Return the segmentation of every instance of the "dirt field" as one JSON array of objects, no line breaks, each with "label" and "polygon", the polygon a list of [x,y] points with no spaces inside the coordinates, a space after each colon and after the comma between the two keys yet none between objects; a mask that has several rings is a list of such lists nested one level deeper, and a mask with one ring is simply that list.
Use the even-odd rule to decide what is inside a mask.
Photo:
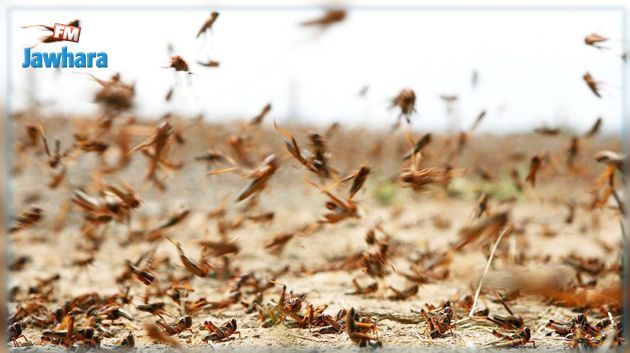
[{"label": "dirt field", "polygon": [[[612,199],[600,209],[590,209],[593,184],[605,166],[592,160],[595,152],[602,150],[620,151],[618,139],[600,136],[582,140],[573,171],[565,163],[570,134],[547,136],[532,134],[504,136],[472,135],[460,156],[449,155],[456,146],[457,135],[436,135],[423,151],[422,168],[449,165],[462,171],[445,185],[429,185],[426,190],[414,191],[399,180],[402,156],[411,149],[402,132],[346,130],[342,127],[326,136],[326,129],[285,125],[303,149],[310,149],[308,131],[316,131],[326,138],[329,164],[336,169],[338,177],[323,179],[305,169],[286,151],[282,137],[270,124],[243,130],[239,124],[211,125],[189,120],[172,119],[185,142],[170,141],[169,160],[183,165],[178,169],[157,171],[167,190],[162,191],[144,179],[149,159],[139,151],[132,153],[129,165],[117,173],[101,175],[103,184],[129,184],[141,201],[127,224],[113,220],[86,231],[86,211],[70,201],[78,188],[95,197],[100,189],[94,170],[117,159],[116,132],[124,125],[121,121],[99,138],[111,144],[101,159],[95,152],[81,152],[66,161],[68,173],[55,190],[48,187],[50,170],[42,144],[14,154],[13,213],[38,205],[43,211],[43,220],[10,236],[13,259],[26,255],[29,260],[23,268],[11,271],[10,288],[16,288],[8,312],[36,303],[42,304],[41,319],[50,323],[38,325],[33,318],[24,322],[24,335],[32,345],[52,345],[41,338],[44,330],[63,330],[52,313],[73,297],[94,292],[102,298],[129,290],[130,303],[116,302],[134,318],[102,319],[96,327],[102,348],[117,346],[131,331],[139,348],[153,346],[156,340],[146,336],[145,323],[157,321],[159,317],[136,309],[142,303],[165,302],[165,322],[173,322],[185,312],[168,294],[173,282],[186,283],[194,290],[181,302],[206,298],[210,303],[227,298],[240,276],[250,273],[263,282],[274,280],[263,293],[258,309],[246,310],[256,296],[252,286],[242,285],[238,301],[219,310],[208,307],[192,314],[193,327],[173,336],[182,346],[257,347],[348,347],[355,345],[346,333],[319,333],[323,326],[298,328],[291,316],[271,327],[263,325],[259,310],[279,301],[282,284],[295,295],[306,294],[299,313],[309,305],[327,305],[325,313],[334,317],[340,309],[355,308],[361,317],[371,317],[378,326],[378,338],[384,346],[477,347],[498,340],[491,332],[499,327],[484,317],[467,318],[467,310],[499,232],[483,235],[473,244],[455,250],[464,230],[509,209],[509,231],[499,244],[477,306],[493,315],[510,315],[496,299],[498,289],[515,316],[521,316],[538,348],[563,348],[569,341],[545,326],[550,320],[567,321],[584,311],[594,323],[610,314],[617,319],[620,313],[616,295],[604,302],[569,305],[551,297],[522,294],[506,298],[526,282],[543,282],[551,276],[566,291],[594,291],[619,282],[620,217]],[[207,176],[210,166],[194,158],[214,149],[238,159],[234,149],[226,142],[232,132],[246,137],[244,151],[252,166],[236,161],[242,174],[257,167],[268,154],[276,153],[280,166],[254,204],[247,206],[250,199],[235,203],[236,195],[251,181],[234,172]],[[355,196],[359,217],[306,229],[324,216],[327,197],[306,181],[326,186],[358,169],[364,163],[371,169],[365,184]],[[161,232],[180,242],[183,250],[196,263],[201,255],[200,239],[237,244],[238,252],[220,256],[210,255],[205,259],[216,267],[207,278],[193,277],[182,265],[175,246],[161,236],[150,242],[144,232],[184,209],[191,211],[181,222]],[[74,142],[72,133],[97,134],[92,120],[45,119],[44,128],[50,144],[58,137],[63,151]],[[419,311],[429,305],[439,308],[449,300],[453,309],[452,327],[433,339]],[[155,248],[152,273],[158,278],[148,287],[134,277],[118,284],[116,279],[140,254]],[[224,342],[205,342],[201,339],[210,333],[202,326],[205,319],[218,325],[235,318],[241,335]],[[376,244],[387,244],[389,250],[379,268],[385,275],[371,276],[362,259],[383,249],[366,243],[366,233],[378,223],[384,232],[375,230]],[[524,181],[533,155],[546,152],[550,153],[539,172],[535,188]],[[393,288],[402,290],[415,284],[410,278],[412,264],[419,269],[417,293],[402,300],[392,300]],[[25,125],[39,120],[28,116],[15,119],[13,133],[17,147],[25,137]],[[275,254],[264,247],[280,233],[297,233]],[[135,147],[154,131],[154,122],[145,122],[130,144]],[[376,292],[363,295],[350,295],[354,278],[363,286],[378,283]],[[75,309],[75,328],[93,325],[84,309]],[[603,269],[590,273],[574,263],[593,257]],[[488,211],[477,219],[478,199],[485,192],[488,197]],[[351,184],[347,182],[327,189],[345,199]],[[45,289],[37,288],[37,281],[56,274],[61,277]],[[520,191],[510,176],[511,168],[518,170],[524,188]],[[440,256],[436,254],[449,254],[446,265],[428,266]],[[272,221],[260,223],[255,217],[273,211]],[[225,202],[225,215],[207,215]],[[505,277],[524,280],[514,287],[506,284]],[[76,261],[94,256],[86,267],[76,266]],[[574,217],[568,222],[569,202],[576,206]],[[65,221],[60,221],[65,205],[70,205]],[[566,261],[570,254],[578,255],[573,263]],[[423,134],[415,132],[414,142]]]}]

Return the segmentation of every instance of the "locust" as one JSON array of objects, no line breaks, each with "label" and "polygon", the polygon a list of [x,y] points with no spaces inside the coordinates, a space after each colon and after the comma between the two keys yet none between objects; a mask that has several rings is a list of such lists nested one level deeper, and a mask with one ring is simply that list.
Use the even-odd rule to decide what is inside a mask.
[{"label": "locust", "polygon": [[374,282],[364,287],[359,284],[357,280],[358,279],[353,279],[352,283],[354,290],[353,292],[349,292],[345,294],[352,295],[366,295],[374,293],[378,290],[378,283]]},{"label": "locust", "polygon": [[361,347],[369,346],[374,347],[382,346],[381,342],[378,338],[378,332],[377,325],[368,318],[360,318],[354,308],[347,309],[345,320],[346,333],[350,339]]},{"label": "locust", "polygon": [[40,124],[39,128],[40,130],[40,134],[45,151],[48,158],[48,164],[52,169],[56,168],[62,162],[61,143],[59,139],[55,139],[55,147],[54,152],[51,152],[46,135],[42,126]]},{"label": "locust", "polygon": [[571,200],[566,203],[566,205],[568,210],[567,215],[565,219],[565,223],[568,224],[573,224],[573,223],[575,219],[576,210],[576,206],[575,201]]},{"label": "locust", "polygon": [[37,148],[41,140],[41,132],[42,128],[36,124],[32,123],[27,123],[25,127],[25,131],[23,135],[18,142],[16,150],[16,154],[20,155],[28,150]]},{"label": "locust", "polygon": [[412,158],[412,156],[418,155],[425,147],[431,143],[432,139],[432,134],[430,133],[426,133],[420,138],[418,140],[414,145],[413,149],[411,151],[407,153],[403,156],[402,161],[406,161]]},{"label": "locust", "polygon": [[265,212],[260,214],[248,216],[247,215],[246,219],[255,223],[262,224],[268,224],[272,223],[275,218],[275,212]]},{"label": "locust", "polygon": [[231,149],[233,153],[235,158],[240,165],[250,168],[255,164],[251,159],[250,150],[253,146],[252,143],[253,141],[251,136],[243,134],[230,134],[227,138],[227,144]]},{"label": "locust", "polygon": [[167,121],[161,121],[155,129],[155,133],[140,144],[130,150],[128,154],[131,154],[136,151],[143,150],[144,154],[150,158],[149,165],[145,179],[152,181],[162,190],[166,187],[157,178],[156,172],[157,174],[158,167],[162,166],[177,169],[179,166],[167,160],[165,155],[168,153],[170,138],[173,133],[173,126]]},{"label": "locust", "polygon": [[369,85],[363,85],[359,91],[358,90],[357,96],[360,97],[366,97],[368,93],[370,88]]},{"label": "locust", "polygon": [[438,185],[444,187],[448,186],[452,178],[459,176],[463,173],[464,169],[455,169],[449,166],[443,167],[438,167],[420,168],[419,166],[421,158],[422,158],[420,154],[416,154],[412,159],[410,167],[403,167],[399,176],[399,180],[405,187],[409,187],[415,191],[424,191],[431,185]]},{"label": "locust", "polygon": [[[151,249],[153,250],[146,251],[141,254],[136,261],[132,263],[131,261],[127,260],[124,262],[132,266],[125,266],[125,269],[116,278],[116,283],[120,284],[124,284],[128,280],[132,278],[135,274],[139,274],[143,272],[139,267],[143,261],[148,260],[145,262],[150,263],[155,252],[155,249]],[[140,276],[142,277],[146,277],[150,279],[147,284],[147,285],[151,283],[155,278],[151,275],[146,276]]]},{"label": "locust", "polygon": [[341,179],[339,182],[344,182],[352,179],[352,183],[350,188],[348,198],[352,199],[355,195],[363,186],[367,178],[370,173],[370,169],[367,165],[362,165],[359,169],[353,172],[346,177]]},{"label": "locust", "polygon": [[299,314],[305,299],[305,294],[294,295],[293,291],[290,291],[288,295],[286,293],[286,285],[283,285],[282,291],[278,302],[277,306],[280,310],[284,316],[289,316],[296,321],[300,321]]},{"label": "locust", "polygon": [[506,334],[501,332],[497,330],[493,330],[491,333],[500,339],[497,341],[486,344],[484,347],[493,347],[500,348],[524,346],[530,342],[535,348],[535,342],[531,338],[531,332],[530,327],[526,326],[512,334]]},{"label": "locust", "polygon": [[149,270],[141,269],[132,264],[131,262],[127,260],[126,263],[128,269],[134,276],[137,279],[147,286],[151,285],[156,280],[156,276],[151,272]]},{"label": "locust", "polygon": [[53,330],[47,330],[42,333],[44,337],[52,338],[53,340],[57,340],[57,343],[62,343],[67,347],[71,346],[77,339],[77,336],[81,334],[75,327],[75,313],[67,313],[64,318],[62,322]]},{"label": "locust", "polygon": [[131,161],[129,154],[130,149],[131,151],[131,140],[132,134],[127,126],[120,128],[116,134],[114,142],[115,143],[114,148],[109,149],[109,151],[117,151],[117,159],[113,164],[106,163],[99,169],[100,173],[107,174],[111,174],[115,173],[124,169],[128,166]]},{"label": "locust", "polygon": [[204,298],[200,298],[199,300],[193,301],[188,300],[183,302],[183,304],[184,312],[189,315],[192,315],[200,311],[204,310],[209,306],[209,302]]},{"label": "locust", "polygon": [[444,258],[427,265],[423,266],[416,264],[410,266],[410,272],[405,272],[399,273],[409,281],[419,284],[423,284],[435,282],[448,278],[450,272],[447,266],[450,261],[450,256],[446,255]]},{"label": "locust", "polygon": [[251,125],[260,125],[263,121],[264,118],[268,115],[272,108],[272,107],[271,103],[267,103],[257,115],[250,120],[248,124]]},{"label": "locust", "polygon": [[133,334],[134,333],[129,332],[125,337],[118,342],[117,346],[122,348],[125,349],[130,349],[135,348],[135,338]]},{"label": "locust", "polygon": [[172,336],[180,333],[186,330],[190,330],[192,326],[192,316],[186,315],[179,318],[173,323],[166,323],[165,321],[161,320],[156,321],[156,325],[160,326],[164,330],[167,335]]},{"label": "locust", "polygon": [[599,43],[603,43],[608,41],[608,38],[603,36],[596,33],[592,33],[586,36],[585,35],[584,41],[586,45],[594,47],[598,49],[601,49],[608,48],[603,46]]},{"label": "locust", "polygon": [[269,180],[274,174],[279,167],[277,158],[273,153],[265,158],[261,165],[257,169],[246,175],[246,178],[253,179],[248,186],[239,193],[237,197],[237,202],[242,201],[254,195],[259,193],[266,188]]},{"label": "locust", "polygon": [[168,90],[164,98],[165,101],[167,102],[171,101],[172,98],[175,91],[173,86],[171,86]]},{"label": "locust", "polygon": [[71,261],[70,265],[74,267],[86,268],[91,265],[96,261],[95,255],[90,253],[83,257]]},{"label": "locust", "polygon": [[322,314],[314,313],[315,320],[314,325],[319,324],[318,326],[325,326],[318,331],[321,334],[338,334],[344,332],[345,326],[345,320],[347,313],[347,309],[340,309],[335,317],[326,314]]},{"label": "locust", "polygon": [[240,246],[238,244],[235,240],[222,239],[221,241],[217,241],[207,240],[202,239],[197,241],[197,245],[198,244],[206,250],[210,252],[212,256],[219,257],[224,256],[230,254],[238,254],[240,250]]},{"label": "locust", "polygon": [[202,338],[203,341],[222,342],[228,340],[235,339],[231,335],[238,334],[240,338],[240,333],[237,329],[237,324],[236,319],[232,319],[225,322],[219,327],[213,324],[210,320],[206,320],[203,324],[206,330],[211,333]]},{"label": "locust", "polygon": [[559,128],[555,128],[547,126],[542,126],[534,129],[534,132],[541,135],[551,136],[555,136],[559,134],[560,134],[561,130]]},{"label": "locust", "polygon": [[56,273],[44,278],[40,278],[36,279],[37,283],[36,290],[36,292],[41,292],[46,288],[52,285],[61,279],[61,275],[57,273]]},{"label": "locust", "polygon": [[419,287],[417,284],[413,284],[408,287],[402,290],[399,290],[391,286],[389,288],[394,294],[389,296],[388,298],[389,300],[398,301],[405,300],[416,295],[419,289]]},{"label": "locust", "polygon": [[557,334],[566,338],[567,342],[567,346],[574,349],[578,348],[598,348],[605,342],[611,339],[607,336],[610,334],[614,335],[612,342],[616,344],[621,344],[620,329],[615,329],[611,330],[608,328],[612,325],[619,327],[616,321],[610,316],[595,323],[590,323],[584,313],[579,313],[576,317],[572,318],[567,322],[549,320],[546,327],[552,330]]},{"label": "locust", "polygon": [[23,270],[26,266],[28,264],[32,262],[32,258],[30,256],[25,255],[21,256],[16,256],[16,257],[12,259],[11,263],[8,268],[12,271],[18,272]]},{"label": "locust", "polygon": [[164,232],[181,223],[190,215],[190,209],[184,208],[174,213],[169,217],[150,230],[146,233],[146,237],[149,241],[157,239],[161,237]]},{"label": "locust", "polygon": [[350,218],[360,218],[358,211],[358,203],[351,197],[346,198],[345,200],[336,196],[331,192],[308,180],[308,182],[329,198],[325,205],[328,211],[328,212],[324,214],[323,218],[318,221],[320,223],[325,223],[334,224]]},{"label": "locust", "polygon": [[584,135],[584,137],[588,138],[592,138],[597,135],[600,131],[602,127],[603,123],[603,118],[599,116],[592,126]]},{"label": "locust", "polygon": [[312,165],[316,170],[318,175],[322,176],[324,178],[330,178],[334,172],[334,170],[330,168],[329,163],[327,157],[327,148],[324,139],[320,134],[316,133],[310,133],[309,138],[311,142],[312,148],[312,152],[313,156],[311,160]]},{"label": "locust", "polygon": [[17,341],[19,338],[23,338],[28,342],[26,338],[23,334],[23,328],[22,323],[18,322],[15,322],[8,327],[7,336],[7,342],[13,342],[14,346],[18,348],[19,344]]},{"label": "locust", "polygon": [[574,268],[578,271],[578,275],[581,273],[586,273],[590,275],[595,276],[602,274],[606,269],[606,265],[600,259],[596,258],[584,258],[579,256],[575,254],[570,254],[563,259],[563,264],[564,263]]},{"label": "locust", "polygon": [[482,179],[487,182],[496,182],[497,178],[496,175],[487,169],[481,166],[475,166],[474,168],[474,172]]},{"label": "locust", "polygon": [[205,67],[211,68],[220,66],[220,62],[215,60],[208,60],[206,61],[197,61],[197,65],[198,64]]},{"label": "locust", "polygon": [[580,141],[579,137],[575,136],[573,136],[569,145],[567,149],[567,153],[566,164],[568,168],[573,169],[575,168],[576,158],[577,160],[580,150]]},{"label": "locust", "polygon": [[[238,229],[244,226],[246,218],[242,215],[238,215],[234,220],[227,219],[218,221],[217,225],[217,229],[220,235],[224,237],[231,231]],[[251,199],[254,200],[256,199]]]},{"label": "locust", "polygon": [[204,34],[208,31],[212,31],[212,28],[219,16],[219,13],[215,11],[212,11],[208,19],[206,20],[197,33],[196,37],[198,38],[203,34]]},{"label": "locust", "polygon": [[316,308],[313,304],[308,304],[303,314],[295,315],[294,319],[298,327],[305,328],[326,326],[331,324],[332,332],[326,332],[326,328],[319,331],[321,333],[341,333],[341,326],[338,319],[333,318],[329,315],[323,313],[327,307],[326,305],[317,306]]},{"label": "locust", "polygon": [[445,230],[449,229],[452,225],[452,223],[450,219],[443,217],[438,214],[435,215],[431,217],[431,221],[434,227],[438,229],[442,229]]},{"label": "locust", "polygon": [[459,97],[457,95],[447,94],[443,94],[439,95],[439,98],[446,103],[449,104],[453,103],[457,101]]},{"label": "locust", "polygon": [[452,322],[453,316],[453,310],[448,302],[439,312],[435,313],[428,312],[423,309],[419,312],[424,320],[425,320],[426,324],[426,329],[432,339],[442,337],[448,332],[453,333],[453,326]]},{"label": "locust", "polygon": [[453,116],[453,115],[455,111],[456,104],[459,100],[459,96],[454,94],[442,94],[438,96],[444,103],[446,108],[446,113],[448,117]]},{"label": "locust", "polygon": [[[391,235],[387,233],[384,229],[382,225],[382,221],[380,219],[377,223],[372,226],[366,231],[365,240],[366,244],[370,246],[375,245],[379,246],[387,243],[391,237]],[[383,240],[379,240],[377,237],[377,231],[383,235]]]},{"label": "locust", "polygon": [[454,155],[461,156],[464,152],[469,140],[469,136],[468,132],[462,131],[457,135],[457,145],[455,151],[452,155]]},{"label": "locust", "polygon": [[390,245],[387,243],[379,243],[376,247],[363,252],[360,256],[358,263],[363,268],[366,273],[372,277],[381,278],[385,277],[388,273],[386,270],[385,265],[388,263],[390,254]]},{"label": "locust", "polygon": [[416,95],[414,91],[410,88],[406,88],[401,90],[399,94],[391,100],[390,109],[397,108],[401,111],[400,112],[396,126],[400,123],[400,118],[404,117],[409,125],[411,115],[416,112],[415,106],[416,102]]},{"label": "locust", "polygon": [[626,156],[610,151],[605,150],[597,152],[594,156],[594,159],[598,162],[607,164],[613,168],[621,170],[627,162]]},{"label": "locust", "polygon": [[55,149],[51,152],[43,127],[40,124],[39,129],[42,142],[45,152],[48,158],[48,164],[50,168],[51,174],[51,180],[48,186],[52,189],[56,189],[61,183],[65,179],[67,172],[67,168],[63,160],[69,155],[70,150],[61,152],[61,143],[59,139],[55,139]]},{"label": "locust", "polygon": [[176,339],[171,337],[163,332],[160,327],[153,323],[147,322],[145,325],[145,329],[147,336],[153,340],[166,345],[174,347],[180,347],[179,343]]},{"label": "locust", "polygon": [[523,191],[524,187],[524,186],[518,171],[516,168],[512,168],[510,171],[510,178],[511,178],[514,185],[518,191]]},{"label": "locust", "polygon": [[133,321],[133,316],[128,312],[121,308],[119,304],[113,303],[109,303],[104,305],[95,304],[86,310],[86,315],[91,317],[95,317],[101,320],[116,320],[120,318],[124,318],[130,321]]},{"label": "locust", "polygon": [[284,249],[288,243],[296,234],[295,232],[287,232],[281,233],[273,236],[273,238],[266,242],[265,246],[265,250],[272,254],[276,255],[280,253]]},{"label": "locust", "polygon": [[109,144],[99,140],[94,139],[90,139],[90,137],[84,134],[74,134],[75,143],[73,147],[85,153],[94,152],[101,155],[109,148]]},{"label": "locust", "polygon": [[509,314],[509,316],[490,315],[485,318],[491,322],[503,329],[512,330],[518,330],[524,327],[524,320],[519,316],[515,315],[499,293],[495,291],[496,296],[498,301],[499,301]]},{"label": "locust", "polygon": [[599,98],[601,98],[602,97],[600,91],[600,83],[594,79],[590,73],[588,72],[587,72],[583,74],[583,79],[593,94]]},{"label": "locust", "polygon": [[310,134],[310,137],[312,145],[312,152],[309,154],[303,153],[292,134],[287,130],[281,127],[274,122],[274,126],[284,139],[285,145],[289,153],[301,164],[311,172],[325,179],[331,177],[335,172],[329,167],[326,155],[326,146],[322,136],[315,133]]},{"label": "locust", "polygon": [[100,105],[105,113],[105,120],[100,123],[107,125],[111,123],[111,117],[117,114],[128,110],[133,107],[133,99],[135,95],[135,85],[124,82],[121,78],[120,74],[116,73],[108,79],[100,79],[93,75],[89,75],[94,81],[100,85],[100,90],[95,93],[94,97],[94,101]]},{"label": "locust", "polygon": [[15,216],[14,223],[11,227],[9,231],[11,234],[15,234],[19,232],[32,227],[38,223],[43,219],[44,213],[43,209],[33,206],[19,213]]},{"label": "locust", "polygon": [[485,214],[487,215],[489,210],[488,207],[489,198],[488,194],[484,192],[480,196],[477,202],[477,211],[475,217],[479,218]]},{"label": "locust", "polygon": [[128,224],[130,220],[133,210],[140,206],[141,202],[134,191],[130,187],[126,186],[119,187],[111,185],[103,185],[100,197],[93,197],[80,190],[75,190],[72,202],[81,208],[85,212],[88,219],[99,222],[107,222],[112,219],[124,224]]},{"label": "locust", "polygon": [[171,316],[167,313],[165,309],[165,303],[163,302],[153,302],[155,303],[137,305],[136,308],[137,310],[150,313],[150,314],[158,316],[159,318],[163,320],[162,314],[163,315]]},{"label": "locust", "polygon": [[336,122],[333,122],[326,130],[324,134],[324,137],[327,139],[331,139],[336,133],[340,128],[340,123]]},{"label": "locust", "polygon": [[475,243],[492,241],[498,237],[500,231],[509,224],[509,211],[504,211],[487,217],[478,223],[478,224],[462,228],[460,232],[461,239],[455,243],[453,249],[457,251],[474,245]]},{"label": "locust", "polygon": [[318,27],[323,29],[335,24],[339,23],[346,19],[347,11],[342,9],[331,9],[326,11],[323,15],[317,18],[301,22],[300,25],[306,27]]},{"label": "locust", "polygon": [[226,209],[229,198],[227,197],[226,197],[220,202],[221,203],[206,213],[206,216],[208,219],[219,218],[219,219],[225,217],[227,211]]},{"label": "locust", "polygon": [[471,132],[477,129],[486,116],[487,115],[487,111],[486,110],[482,110],[477,116],[471,127],[469,129],[470,133]]},{"label": "locust", "polygon": [[210,309],[214,310],[227,308],[233,305],[238,303],[241,298],[241,293],[239,290],[228,293],[227,297],[218,301],[207,302],[206,309]]},{"label": "locust", "polygon": [[180,244],[180,243],[165,235],[165,236],[176,248],[178,252],[180,259],[186,270],[196,276],[204,278],[209,276],[216,266],[208,263],[202,258],[201,262],[198,264],[189,259],[185,254]]},{"label": "locust", "polygon": [[99,347],[101,340],[99,336],[97,336],[94,329],[89,327],[85,328],[62,330],[44,330],[42,333],[42,340],[46,341],[69,348],[73,346],[84,349],[94,349]]},{"label": "locust", "polygon": [[622,213],[625,213],[625,205],[621,198],[616,191],[614,183],[615,177],[615,172],[619,170],[623,170],[628,163],[627,157],[624,156],[611,151],[604,150],[596,153],[594,157],[596,161],[604,164],[607,166],[597,179],[593,188],[593,201],[590,207],[603,207],[606,203],[611,195],[614,197]]},{"label": "locust", "polygon": [[537,174],[542,165],[543,161],[545,157],[541,154],[537,154],[532,157],[530,162],[528,176],[527,174],[526,181],[533,187],[535,187]]},{"label": "locust", "polygon": [[167,68],[173,68],[177,72],[181,71],[189,74],[193,74],[192,73],[189,68],[189,66],[187,62],[182,56],[178,55],[174,55],[170,57],[170,64]]},{"label": "locust", "polygon": [[262,323],[263,327],[270,327],[285,322],[288,317],[292,318],[298,325],[303,319],[299,314],[306,295],[298,295],[294,296],[292,290],[287,296],[287,290],[286,285],[283,285],[280,296],[277,302],[263,305],[259,304],[255,304],[255,309],[258,311],[259,317]]}]

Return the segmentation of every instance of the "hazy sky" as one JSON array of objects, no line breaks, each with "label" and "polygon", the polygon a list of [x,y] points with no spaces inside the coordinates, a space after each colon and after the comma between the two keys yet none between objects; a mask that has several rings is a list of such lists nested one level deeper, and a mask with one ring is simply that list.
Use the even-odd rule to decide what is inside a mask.
[{"label": "hazy sky", "polygon": [[[12,31],[10,49],[13,109],[23,108],[27,98],[29,71],[39,99],[49,107],[63,113],[90,113],[98,110],[91,97],[98,87],[89,77],[75,72],[89,72],[103,78],[120,71],[124,80],[137,83],[136,112],[142,116],[156,116],[170,110],[195,115],[203,112],[208,120],[253,117],[267,101],[273,104],[271,117],[280,120],[291,118],[326,124],[335,121],[355,125],[390,126],[398,114],[388,109],[390,100],[403,87],[414,88],[418,98],[414,126],[424,129],[443,129],[447,126],[445,103],[437,96],[444,94],[460,96],[454,113],[463,127],[469,126],[481,109],[486,109],[489,115],[480,129],[502,131],[526,129],[542,125],[567,125],[584,130],[600,115],[604,117],[606,131],[616,131],[621,125],[621,60],[611,51],[600,51],[583,44],[585,34],[596,32],[612,37],[611,45],[617,53],[621,50],[621,14],[617,12],[501,11],[431,11],[350,9],[347,20],[323,32],[297,26],[300,21],[318,16],[322,12],[314,8],[261,11],[241,9],[222,9],[212,34],[203,39],[195,39],[196,31],[209,15],[209,10],[127,11],[112,10],[64,11],[13,10],[10,18]],[[60,72],[50,69],[22,70],[23,48],[34,44],[42,33],[36,29],[19,29],[22,25],[67,22],[77,17],[82,21],[81,43],[37,45],[37,51],[56,51],[64,44],[72,51],[107,51],[109,59],[109,69],[64,69]],[[162,67],[168,65],[167,43],[172,43],[176,53],[189,61],[193,75],[178,74]],[[605,83],[602,100],[595,97],[581,79],[586,71]],[[220,60],[220,68],[204,68],[193,62],[206,59]],[[164,96],[174,82],[176,91],[173,101],[166,104]],[[471,72],[478,70],[480,80],[476,89],[471,88]],[[366,98],[357,97],[359,90],[367,84],[369,88]]]}]

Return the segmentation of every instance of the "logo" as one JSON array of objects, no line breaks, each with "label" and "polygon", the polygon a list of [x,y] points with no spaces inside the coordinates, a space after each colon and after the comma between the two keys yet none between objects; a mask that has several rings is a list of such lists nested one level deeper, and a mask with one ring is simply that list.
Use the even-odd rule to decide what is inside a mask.
[{"label": "logo", "polygon": [[[35,46],[24,48],[24,58],[21,68],[108,68],[108,57],[106,52],[83,52],[79,51],[75,52],[69,51],[67,46],[63,46],[60,52],[37,52],[32,50]],[[40,39],[41,44],[45,44],[64,41],[78,43],[82,32],[78,19],[67,24],[54,23],[54,26],[40,25],[21,27],[26,28],[37,27],[48,31],[48,34]]]},{"label": "logo", "polygon": [[53,33],[52,37],[59,41],[69,41],[74,42],[78,44],[81,31],[81,27],[56,23],[53,29]]}]

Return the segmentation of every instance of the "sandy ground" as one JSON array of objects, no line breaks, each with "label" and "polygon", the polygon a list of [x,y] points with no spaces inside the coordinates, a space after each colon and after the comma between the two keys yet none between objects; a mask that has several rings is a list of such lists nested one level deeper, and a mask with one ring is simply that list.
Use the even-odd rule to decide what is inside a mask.
[{"label": "sandy ground", "polygon": [[[323,214],[325,198],[315,189],[303,183],[307,173],[288,157],[250,214],[275,211],[274,222],[265,225],[249,222],[228,234],[240,247],[240,253],[229,255],[233,273],[255,272],[263,276],[288,266],[289,270],[275,279],[295,293],[305,293],[307,303],[329,306],[326,312],[334,315],[339,309],[353,307],[377,320],[380,338],[386,350],[392,347],[474,347],[493,341],[492,324],[486,321],[466,322],[463,310],[456,311],[454,332],[433,340],[425,333],[426,325],[417,313],[425,304],[436,305],[472,294],[486,263],[489,245],[474,251],[459,251],[453,259],[448,279],[421,285],[416,296],[400,301],[388,300],[390,286],[401,289],[410,284],[402,275],[423,251],[445,248],[459,239],[459,230],[473,222],[478,190],[486,184],[470,173],[454,185],[465,192],[450,197],[440,189],[420,194],[394,185],[394,197],[385,204],[376,193],[398,169],[400,163],[393,137],[385,144],[387,152],[377,161],[370,161],[365,147],[370,141],[349,145],[338,135],[330,144],[333,164],[341,166],[341,175],[366,162],[374,168],[366,186],[356,197],[362,203],[361,218],[326,226],[311,235],[294,237],[279,255],[264,252],[263,246],[274,234],[290,231],[316,220]],[[71,169],[66,182],[57,190],[47,189],[45,158],[34,154],[22,157],[23,169],[12,181],[15,211],[36,203],[45,210],[45,221],[12,237],[11,252],[14,256],[28,255],[32,260],[23,270],[11,273],[10,287],[28,288],[36,280],[58,272],[62,278],[55,286],[55,301],[48,304],[52,310],[70,297],[91,292],[114,295],[119,289],[113,278],[124,269],[126,259],[135,259],[141,252],[157,245],[157,253],[169,257],[178,274],[184,273],[173,245],[163,240],[150,244],[142,242],[121,246],[128,232],[156,222],[184,207],[191,209],[191,216],[168,232],[194,260],[198,259],[200,250],[194,241],[204,238],[217,239],[217,219],[207,219],[206,213],[217,206],[224,197],[230,197],[226,219],[235,219],[243,205],[233,203],[234,195],[248,182],[235,175],[205,176],[205,165],[192,159],[213,145],[207,135],[222,135],[222,126],[185,132],[186,145],[173,152],[174,159],[185,162],[185,169],[169,175],[167,192],[161,193],[142,181],[147,159],[136,154],[129,168],[116,176],[135,187],[143,203],[135,212],[130,225],[111,224],[106,227],[107,239],[96,254],[94,263],[84,270],[69,265],[84,254],[76,248],[81,242],[81,211],[72,207],[64,229],[57,233],[49,230],[59,208],[77,186],[89,188],[90,169],[99,162],[93,155],[82,155]],[[587,203],[591,185],[600,168],[590,162],[591,153],[600,148],[616,148],[618,141],[600,138],[581,157],[587,171],[579,176],[569,176],[564,173],[542,172],[538,187],[518,194],[516,202],[505,202],[491,197],[491,210],[511,208],[511,220],[525,224],[522,234],[509,235],[501,244],[499,253],[508,254],[513,250],[526,256],[550,256],[550,263],[561,263],[564,256],[572,253],[599,258],[611,265],[618,261],[618,251],[605,250],[602,243],[618,249],[620,240],[619,218],[613,209],[590,211],[579,206],[573,224],[565,224],[567,209],[563,200],[570,198]],[[178,340],[187,347],[209,346],[200,339],[207,334],[201,323],[208,318],[218,324],[232,318],[237,318],[240,337],[214,346],[266,351],[263,347],[307,348],[322,352],[329,348],[354,346],[346,334],[318,334],[316,328],[304,329],[281,324],[270,328],[262,328],[257,313],[246,314],[239,303],[226,308],[194,314],[192,331],[181,334]],[[388,268],[391,273],[379,281],[379,292],[364,296],[348,294],[353,278],[365,285],[374,281],[361,270],[307,273],[324,267],[336,258],[367,249],[364,239],[367,230],[378,221],[402,249],[402,255],[394,258]],[[549,334],[545,326],[549,319],[566,320],[576,315],[571,309],[550,305],[539,297],[520,297],[510,303],[511,309],[523,318],[532,331],[532,337],[538,348],[558,349],[566,345],[562,338]],[[511,150],[526,153],[539,149],[538,136],[508,138],[494,137],[471,141],[470,156],[464,164],[474,160],[497,173],[505,169],[500,156],[485,152],[495,150],[506,156]],[[108,327],[113,336],[102,340],[102,348],[114,346],[129,332],[133,332],[138,348],[149,349],[156,346],[143,330],[143,322],[157,320],[154,316],[134,309],[142,300],[144,286],[136,281],[131,284],[134,305],[124,307],[134,315],[133,323],[123,319]],[[213,278],[194,278],[190,282],[195,291],[187,299],[219,300],[225,297],[232,281]],[[478,305],[502,316],[506,311],[484,291]],[[27,326],[24,336],[34,344],[39,344],[41,329]],[[279,136],[267,131],[273,143],[259,151],[276,150],[283,155]],[[561,155],[564,143],[550,137],[544,147]],[[68,130],[48,125],[49,133],[69,142]],[[509,256],[501,256],[493,262],[492,270],[509,267]],[[277,300],[281,289],[277,286],[265,292],[264,301]],[[177,318],[179,307],[168,298],[162,298],[167,304],[167,311]],[[19,137],[22,132],[19,120],[15,125],[15,135]],[[438,156],[442,151],[436,144],[431,151]],[[210,262],[220,264],[222,259],[210,258]],[[544,235],[546,227],[555,233]],[[10,313],[18,303],[9,304]]]}]

